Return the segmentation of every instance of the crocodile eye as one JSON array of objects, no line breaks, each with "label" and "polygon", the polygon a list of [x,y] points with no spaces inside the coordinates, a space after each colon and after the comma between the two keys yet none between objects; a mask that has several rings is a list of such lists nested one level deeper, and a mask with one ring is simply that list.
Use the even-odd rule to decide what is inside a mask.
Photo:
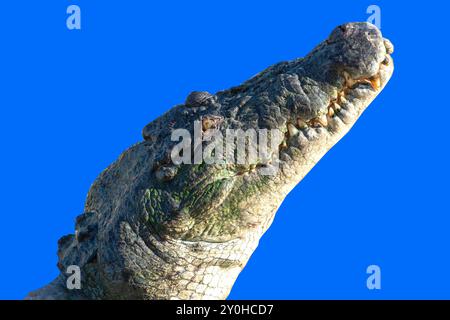
[{"label": "crocodile eye", "polygon": [[204,91],[194,91],[190,93],[186,99],[185,104],[188,107],[199,107],[206,104],[211,97],[212,99],[212,95],[208,92]]},{"label": "crocodile eye", "polygon": [[202,117],[202,130],[205,131],[211,129],[216,129],[219,127],[223,120],[223,118],[219,116],[209,115]]}]

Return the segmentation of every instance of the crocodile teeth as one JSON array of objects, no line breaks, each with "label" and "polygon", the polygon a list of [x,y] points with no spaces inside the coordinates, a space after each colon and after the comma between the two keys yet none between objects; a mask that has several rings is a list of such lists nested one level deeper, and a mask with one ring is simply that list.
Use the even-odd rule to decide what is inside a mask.
[{"label": "crocodile teeth", "polygon": [[293,124],[289,123],[288,123],[287,127],[288,127],[289,134],[290,136],[294,136],[298,134],[299,131],[298,130]]},{"label": "crocodile teeth", "polygon": [[379,76],[376,76],[370,79],[369,80],[373,88],[373,89],[378,91],[380,89],[381,85],[381,81]]},{"label": "crocodile teeth", "polygon": [[341,104],[336,104],[337,108],[335,106],[335,111],[338,111],[341,107],[341,105],[344,105],[348,103],[348,101],[343,95],[340,99],[339,103]]},{"label": "crocodile teeth", "polygon": [[[336,111],[340,109],[341,107],[338,103],[334,102],[333,105],[333,109]],[[345,100],[347,99],[343,98],[342,97],[343,101],[347,101]]]},{"label": "crocodile teeth", "polygon": [[333,117],[335,112],[334,113],[334,109],[333,106],[330,106],[328,110],[328,115],[329,117]]},{"label": "crocodile teeth", "polygon": [[300,119],[297,119],[297,124],[300,129],[305,129],[307,127],[307,123],[304,121]]},{"label": "crocodile teeth", "polygon": [[326,114],[325,114],[321,115],[321,116],[317,118],[317,122],[321,124],[323,126],[327,126],[328,124],[328,120]]},{"label": "crocodile teeth", "polygon": [[344,72],[344,75],[346,83],[346,87],[350,87],[349,88],[353,86],[356,82],[356,81],[351,78],[350,74],[349,74],[346,72]]}]

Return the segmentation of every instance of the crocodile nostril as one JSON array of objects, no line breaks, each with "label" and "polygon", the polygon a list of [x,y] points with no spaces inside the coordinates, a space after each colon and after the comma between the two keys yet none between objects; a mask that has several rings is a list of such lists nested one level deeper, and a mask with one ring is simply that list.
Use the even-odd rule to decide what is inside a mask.
[{"label": "crocodile nostril", "polygon": [[386,53],[388,54],[392,54],[394,51],[394,46],[390,40],[386,39],[384,39],[384,45],[386,49]]}]

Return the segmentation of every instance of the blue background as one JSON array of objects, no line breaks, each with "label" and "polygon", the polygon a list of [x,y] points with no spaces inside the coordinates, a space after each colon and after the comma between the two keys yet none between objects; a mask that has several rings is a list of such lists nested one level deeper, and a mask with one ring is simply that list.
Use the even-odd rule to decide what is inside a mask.
[{"label": "blue background", "polygon": [[[95,177],[127,147],[140,140],[143,126],[185,98],[191,90],[217,91],[240,83],[273,63],[305,55],[340,23],[367,20],[366,8],[377,3],[382,9],[382,31],[396,46],[394,57],[396,68],[393,79],[346,137],[336,145],[285,200],[272,226],[262,239],[259,247],[238,279],[230,295],[231,299],[387,298],[450,298],[449,171],[448,32],[448,14],[450,6],[446,1],[322,1],[99,1],[68,1],[2,1],[0,5],[0,134],[1,144],[0,299],[21,299],[30,291],[45,285],[57,275],[56,241],[60,236],[73,232],[74,218],[82,212],[86,194]],[[82,11],[82,31],[69,31],[66,27],[66,9],[69,4],[78,4]],[[366,267],[372,264],[380,265],[382,272],[382,290],[370,292],[366,287]]]}]

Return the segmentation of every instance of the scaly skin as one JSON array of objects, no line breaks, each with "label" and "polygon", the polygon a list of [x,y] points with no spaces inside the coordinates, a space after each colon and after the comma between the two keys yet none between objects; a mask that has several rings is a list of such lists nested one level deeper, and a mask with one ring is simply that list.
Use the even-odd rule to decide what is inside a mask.
[{"label": "scaly skin", "polygon": [[[336,28],[329,37],[304,58],[276,64],[239,86],[211,95],[204,92],[193,92],[184,104],[176,106],[143,129],[144,141],[133,146],[99,176],[90,189],[83,214],[77,218],[75,234],[60,238],[58,252],[61,274],[49,285],[30,294],[27,299],[223,299],[227,297],[235,280],[257,246],[260,238],[270,225],[278,208],[286,196],[303,178],[329,149],[346,134],[361,114],[387,83],[393,72],[392,45],[374,26],[367,23],[351,23]],[[195,120],[201,120],[205,129],[214,128],[225,134],[225,129],[280,129],[284,134],[284,139],[270,156],[271,163],[262,164],[264,159],[258,159],[257,165],[245,164],[174,164],[169,155],[175,144],[170,137],[173,129],[185,128],[192,132]],[[69,265],[77,265],[81,267],[82,290],[69,290],[65,288],[66,276],[65,271]],[[262,175],[260,171],[276,164],[280,166],[275,175]]]}]

